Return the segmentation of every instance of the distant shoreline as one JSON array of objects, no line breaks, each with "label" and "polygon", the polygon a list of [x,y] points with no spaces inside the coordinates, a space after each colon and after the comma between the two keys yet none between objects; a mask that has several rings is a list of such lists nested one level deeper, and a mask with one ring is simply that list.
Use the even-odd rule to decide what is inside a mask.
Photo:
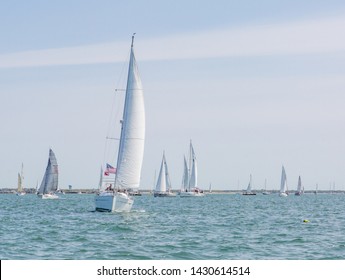
[{"label": "distant shoreline", "polygon": [[[98,191],[98,189],[75,189],[71,190],[67,189],[61,189],[59,190],[65,194],[96,194]],[[205,194],[242,194],[245,190],[212,190],[212,192],[211,193],[208,191],[204,191]],[[318,190],[317,193],[320,194],[345,194],[345,190]],[[16,189],[12,188],[0,188],[0,194],[14,194],[17,192]],[[144,195],[148,195],[152,194],[152,190],[139,190],[139,193]],[[36,193],[36,189],[30,188],[29,189],[25,189],[26,193],[30,194],[34,194]],[[267,191],[271,194],[275,194],[279,193],[279,190],[266,190]],[[253,190],[253,192],[258,194],[262,194],[265,190]],[[313,194],[316,192],[312,190],[311,190],[303,192],[306,194]],[[292,196],[295,192],[295,190],[292,190],[289,192]],[[180,191],[178,190],[174,190],[172,191],[176,193]]]}]

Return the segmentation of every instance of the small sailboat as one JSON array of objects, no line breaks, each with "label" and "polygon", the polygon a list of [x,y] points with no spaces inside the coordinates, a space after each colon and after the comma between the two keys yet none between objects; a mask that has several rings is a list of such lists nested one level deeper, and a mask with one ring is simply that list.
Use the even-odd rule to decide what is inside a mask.
[{"label": "small sailboat", "polygon": [[267,191],[267,179],[265,179],[265,188],[263,192],[261,193],[264,195],[268,195],[271,193]]},{"label": "small sailboat", "polygon": [[21,168],[21,173],[18,173],[18,184],[17,191],[16,195],[21,196],[26,194],[26,193],[23,186],[24,177],[23,170],[23,162]]},{"label": "small sailboat", "polygon": [[154,197],[174,197],[177,195],[171,191],[171,184],[169,175],[168,168],[165,156],[165,153],[163,153],[163,157],[162,160],[159,174],[156,186],[154,193]]},{"label": "small sailboat", "polygon": [[49,155],[48,162],[45,173],[40,186],[37,191],[37,195],[43,199],[56,199],[60,198],[56,195],[56,192],[58,188],[58,166],[56,158],[54,153],[51,148],[49,151]]},{"label": "small sailboat", "polygon": [[303,194],[304,192],[304,188],[302,187],[301,178],[299,175],[298,182],[297,191],[295,193],[296,196],[299,196]]},{"label": "small sailboat", "polygon": [[256,193],[252,192],[252,176],[250,173],[250,180],[247,188],[246,191],[245,191],[241,194],[246,195],[256,195]]},{"label": "small sailboat", "polygon": [[180,197],[199,197],[204,196],[204,192],[198,187],[197,178],[198,173],[197,172],[197,161],[196,157],[192,143],[192,141],[190,141],[190,160],[189,169],[186,162],[186,158],[184,158],[184,165],[183,184],[180,193],[179,192]]},{"label": "small sailboat", "polygon": [[281,183],[280,191],[279,196],[284,197],[288,196],[287,179],[285,170],[284,166],[282,166]]},{"label": "small sailboat", "polygon": [[121,122],[121,133],[118,150],[117,162],[115,171],[114,188],[105,189],[101,189],[95,198],[95,211],[118,212],[129,212],[133,204],[133,198],[129,195],[128,190],[139,189],[141,171],[144,151],[145,129],[145,113],[143,93],[141,81],[133,49],[134,33],[132,38],[126,91],[123,114]]},{"label": "small sailboat", "polygon": [[316,184],[316,187],[314,193],[316,196],[318,193],[318,184]]}]

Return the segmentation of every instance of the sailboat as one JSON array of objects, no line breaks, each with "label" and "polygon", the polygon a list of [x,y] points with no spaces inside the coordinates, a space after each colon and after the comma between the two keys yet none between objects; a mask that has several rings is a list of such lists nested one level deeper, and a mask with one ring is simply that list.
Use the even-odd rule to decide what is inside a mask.
[{"label": "sailboat", "polygon": [[304,192],[304,188],[303,190],[301,182],[301,178],[299,175],[298,181],[297,192],[296,190],[295,195],[299,196],[303,194]]},{"label": "sailboat", "polygon": [[26,193],[23,187],[24,176],[23,171],[23,162],[21,168],[21,173],[18,173],[18,184],[17,191],[16,195],[21,196],[21,195],[25,195]]},{"label": "sailboat", "polygon": [[265,179],[265,188],[263,192],[261,193],[264,195],[268,195],[271,193],[267,191],[267,179]]},{"label": "sailboat", "polygon": [[95,199],[95,205],[96,211],[119,212],[129,212],[133,204],[133,198],[129,195],[128,190],[138,189],[140,184],[140,177],[144,151],[145,127],[145,112],[142,86],[133,49],[134,35],[133,33],[131,45],[127,83],[123,114],[121,122],[121,133],[118,150],[118,154],[115,172],[114,187],[112,190],[100,190]]},{"label": "sailboat", "polygon": [[252,176],[250,173],[250,180],[247,188],[246,191],[241,194],[246,195],[256,195],[256,193],[252,192],[251,187],[252,189]]},{"label": "sailboat", "polygon": [[180,193],[179,192],[180,197],[199,197],[204,196],[204,192],[198,187],[197,180],[197,162],[196,157],[192,143],[192,141],[190,141],[190,147],[189,168],[188,168],[185,156],[184,159],[184,167],[183,180],[182,187]]},{"label": "sailboat", "polygon": [[159,174],[156,186],[154,193],[154,197],[174,197],[177,195],[171,191],[171,184],[169,175],[168,168],[164,152],[162,160]]},{"label": "sailboat", "polygon": [[56,158],[54,153],[51,148],[49,151],[49,157],[48,162],[44,176],[40,186],[37,191],[37,195],[43,199],[56,199],[60,198],[54,193],[57,191],[58,187],[58,166]]},{"label": "sailboat", "polygon": [[286,173],[285,170],[284,166],[282,166],[281,183],[280,191],[279,196],[284,197],[288,196],[287,181]]},{"label": "sailboat", "polygon": [[317,195],[318,191],[318,184],[316,184],[316,188],[314,192],[315,195]]}]

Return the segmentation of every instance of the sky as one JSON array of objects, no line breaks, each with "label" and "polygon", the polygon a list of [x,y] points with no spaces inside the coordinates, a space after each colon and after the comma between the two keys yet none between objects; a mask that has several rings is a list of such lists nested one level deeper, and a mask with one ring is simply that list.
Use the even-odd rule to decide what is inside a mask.
[{"label": "sky", "polygon": [[279,189],[282,164],[286,171],[289,189],[296,189],[299,174],[306,190],[334,188],[345,191],[345,1],[254,0],[238,1],[227,0],[199,1],[184,0],[166,1],[149,0],[109,1],[73,1],[3,0],[0,11],[0,188],[17,186],[17,174],[24,164],[24,183],[26,187],[34,187],[41,182],[47,164],[49,148],[54,149],[60,169],[59,188],[98,188],[100,166],[106,163],[116,165],[117,140],[108,139],[118,137],[119,122],[132,34],[136,32],[134,48],[144,90],[146,117],[145,149],[141,179],[141,189],[151,189],[157,177],[163,152],[166,156],[173,188],[179,189],[182,181],[183,156],[188,154],[189,143],[192,139],[198,162],[198,181],[201,188],[207,189],[211,183],[213,189],[245,189],[252,173],[254,190],[263,188],[266,179],[268,189]]}]

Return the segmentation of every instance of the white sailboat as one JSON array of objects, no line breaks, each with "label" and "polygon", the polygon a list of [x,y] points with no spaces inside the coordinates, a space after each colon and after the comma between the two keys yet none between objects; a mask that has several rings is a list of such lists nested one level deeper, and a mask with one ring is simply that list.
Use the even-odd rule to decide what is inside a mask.
[{"label": "white sailboat", "polygon": [[164,152],[162,160],[159,174],[156,186],[154,193],[154,197],[174,197],[177,195],[171,191],[171,184],[169,175],[168,168]]},{"label": "white sailboat", "polygon": [[204,192],[198,187],[197,178],[198,173],[197,172],[197,161],[192,142],[190,142],[190,158],[189,169],[187,166],[186,160],[184,157],[184,165],[183,184],[180,193],[179,192],[180,197],[199,197],[204,196]]},{"label": "white sailboat", "polygon": [[265,188],[263,192],[261,193],[264,195],[268,195],[271,193],[267,191],[267,179],[265,179]]},{"label": "white sailboat", "polygon": [[102,190],[96,195],[95,200],[96,211],[119,212],[129,212],[133,204],[133,199],[128,193],[129,189],[134,190],[139,188],[144,149],[145,127],[145,114],[143,93],[141,81],[133,49],[134,33],[132,39],[128,72],[126,92],[123,115],[121,122],[121,133],[118,151],[118,155],[116,167],[116,171],[113,190]]},{"label": "white sailboat", "polygon": [[37,195],[43,199],[56,199],[60,198],[54,193],[57,191],[58,187],[58,166],[56,158],[54,153],[51,148],[49,151],[49,157],[48,162],[44,176],[40,186],[37,191]]},{"label": "white sailboat", "polygon": [[298,181],[297,192],[296,190],[295,195],[299,196],[303,194],[304,193],[304,189],[302,187],[301,178],[299,175]]},{"label": "white sailboat", "polygon": [[284,166],[282,166],[281,183],[280,191],[279,196],[284,197],[288,196],[287,179],[285,170]]},{"label": "white sailboat", "polygon": [[23,186],[24,179],[23,166],[23,162],[21,168],[21,173],[18,173],[18,182],[17,191],[16,195],[21,196],[26,194],[26,193]]},{"label": "white sailboat", "polygon": [[256,193],[252,192],[252,176],[250,173],[250,180],[247,188],[246,191],[245,191],[241,194],[246,195],[256,195]]}]

